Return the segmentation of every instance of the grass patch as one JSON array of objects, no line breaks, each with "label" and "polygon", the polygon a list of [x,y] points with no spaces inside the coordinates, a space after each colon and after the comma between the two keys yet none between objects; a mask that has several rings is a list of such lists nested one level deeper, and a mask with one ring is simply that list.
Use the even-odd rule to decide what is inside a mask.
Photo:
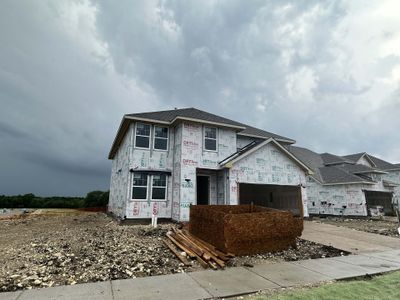
[{"label": "grass patch", "polygon": [[303,299],[312,300],[322,299],[327,300],[351,299],[352,300],[383,299],[387,300],[392,299],[400,299],[400,271],[399,271],[388,274],[375,277],[369,280],[358,280],[346,282],[337,282],[314,288],[298,290],[272,296],[257,296],[251,299],[258,300],[284,300],[288,299],[292,300],[296,299],[303,300]]}]

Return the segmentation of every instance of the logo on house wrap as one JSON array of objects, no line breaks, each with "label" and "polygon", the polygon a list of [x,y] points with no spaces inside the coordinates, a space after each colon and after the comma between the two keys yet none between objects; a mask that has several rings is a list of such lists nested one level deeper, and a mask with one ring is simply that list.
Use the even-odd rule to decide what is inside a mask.
[{"label": "logo on house wrap", "polygon": [[133,209],[133,215],[139,215],[140,210],[139,208],[139,204],[136,202],[134,202]]},{"label": "logo on house wrap", "polygon": [[183,159],[182,162],[185,166],[197,166],[198,164],[198,162],[190,159]]},{"label": "logo on house wrap", "polygon": [[193,188],[194,186],[192,182],[193,181],[184,181],[184,183],[183,181],[181,185],[182,187],[183,188]]},{"label": "logo on house wrap", "polygon": [[205,166],[212,166],[217,165],[217,162],[212,160],[207,159],[203,159],[202,163],[204,167]]},{"label": "logo on house wrap", "polygon": [[185,124],[183,125],[185,130],[191,134],[196,133],[200,130],[200,127],[196,125],[187,123],[183,123]]},{"label": "logo on house wrap", "polygon": [[153,207],[152,211],[153,215],[158,215],[158,203],[154,202],[156,203],[153,203]]},{"label": "logo on house wrap", "polygon": [[183,142],[183,146],[188,149],[195,150],[199,148],[199,144],[198,143],[194,141],[184,140]]}]

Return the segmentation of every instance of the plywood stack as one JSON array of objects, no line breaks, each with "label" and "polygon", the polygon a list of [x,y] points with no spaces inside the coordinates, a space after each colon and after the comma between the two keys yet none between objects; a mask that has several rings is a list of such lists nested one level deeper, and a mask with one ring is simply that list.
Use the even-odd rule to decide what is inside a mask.
[{"label": "plywood stack", "polygon": [[164,241],[165,244],[186,266],[191,265],[191,261],[188,258],[197,260],[201,266],[205,268],[209,267],[213,269],[224,268],[227,261],[234,256],[228,253],[224,253],[220,251],[213,246],[190,234],[187,230],[183,229],[184,230],[173,228],[173,230],[167,233],[167,237]]}]

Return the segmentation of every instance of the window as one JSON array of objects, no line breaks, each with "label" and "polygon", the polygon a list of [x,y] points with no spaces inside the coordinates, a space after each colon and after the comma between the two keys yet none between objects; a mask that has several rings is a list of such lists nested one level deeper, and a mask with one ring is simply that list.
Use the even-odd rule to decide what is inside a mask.
[{"label": "window", "polygon": [[[167,174],[159,174],[149,175],[145,173],[135,172],[133,174],[133,180],[132,199],[143,200],[148,200],[148,198],[158,201],[162,200],[166,200],[167,180]],[[151,190],[151,196],[149,192],[148,194],[149,185]]]},{"label": "window", "polygon": [[133,182],[132,199],[140,199],[144,200],[147,199],[147,187],[148,183],[147,178],[147,174],[141,173],[134,173],[133,176]]},{"label": "window", "polygon": [[147,150],[150,146],[150,125],[141,123],[137,123],[136,128],[135,146],[141,148],[147,148]]},{"label": "window", "polygon": [[208,127],[204,127],[204,148],[205,150],[216,151],[217,149],[217,130],[216,128]]},{"label": "window", "polygon": [[154,129],[154,149],[159,150],[167,150],[168,148],[168,128],[166,127],[156,126],[155,124]]},{"label": "window", "polygon": [[153,175],[152,178],[152,200],[165,200],[166,198],[166,175],[164,174],[161,174],[157,175]]}]

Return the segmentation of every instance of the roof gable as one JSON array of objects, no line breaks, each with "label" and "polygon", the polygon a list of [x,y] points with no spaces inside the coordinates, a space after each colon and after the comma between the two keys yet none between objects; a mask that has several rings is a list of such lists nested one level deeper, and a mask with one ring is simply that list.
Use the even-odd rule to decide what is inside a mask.
[{"label": "roof gable", "polygon": [[249,148],[245,149],[241,154],[239,149],[238,153],[240,154],[236,156],[232,155],[230,159],[229,157],[221,162],[221,166],[224,167],[230,168],[234,164],[239,161],[255,152],[266,145],[272,143],[298,165],[309,174],[312,174],[313,172],[310,168],[294,156],[294,155],[272,138],[269,139],[261,142],[260,142],[250,145],[244,147],[244,148],[248,147]]}]

